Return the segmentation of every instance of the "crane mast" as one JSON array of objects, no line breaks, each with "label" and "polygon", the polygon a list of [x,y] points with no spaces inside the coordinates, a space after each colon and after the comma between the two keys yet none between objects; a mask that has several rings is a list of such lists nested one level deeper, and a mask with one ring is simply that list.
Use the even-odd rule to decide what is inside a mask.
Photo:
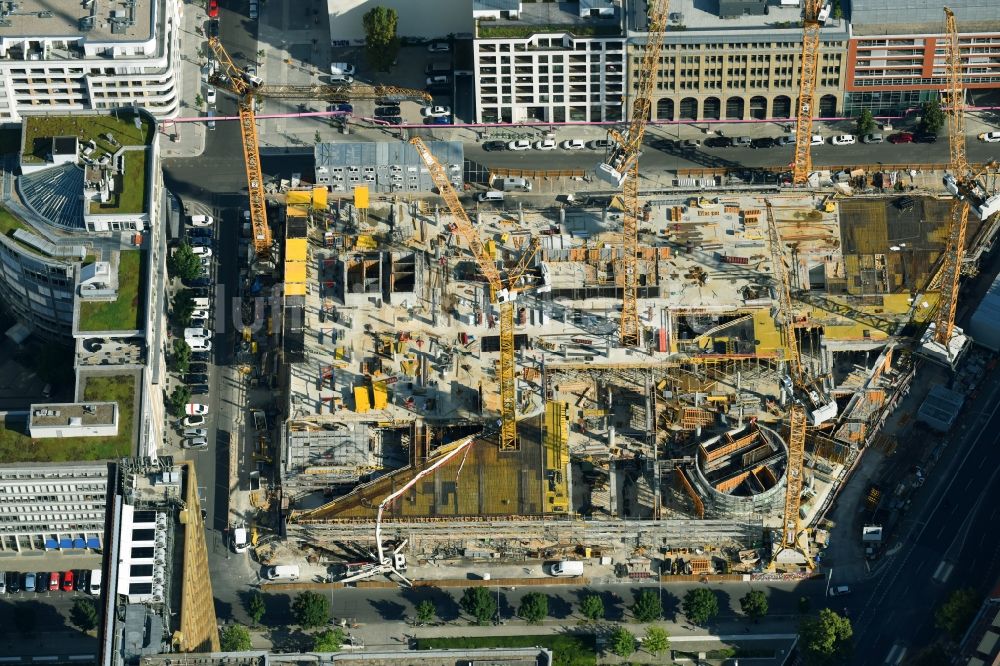
[{"label": "crane mast", "polygon": [[969,168],[966,151],[964,104],[964,90],[961,59],[957,26],[953,12],[945,6],[947,41],[945,52],[948,86],[945,99],[948,116],[950,161],[950,169],[955,180],[955,197],[951,203],[946,250],[943,258],[940,301],[935,323],[935,341],[947,349],[954,330],[954,319],[958,298],[961,265],[964,256],[969,212],[969,200],[961,190],[969,190]]},{"label": "crane mast", "polygon": [[814,104],[821,25],[818,18],[823,0],[805,0],[803,12],[803,42],[801,56],[795,144],[795,151],[793,165],[793,183],[797,185],[805,184],[812,169],[811,154],[812,121],[814,114]]},{"label": "crane mast", "polygon": [[668,17],[668,0],[649,0],[647,39],[638,73],[638,78],[630,123],[624,134],[612,129],[609,133],[610,142],[605,161],[596,168],[597,175],[614,186],[622,188],[625,207],[623,224],[622,243],[623,303],[620,327],[620,339],[623,347],[636,347],[640,341],[640,329],[638,313],[638,222],[641,212],[638,195],[639,180],[638,159],[644,133],[651,114],[652,103],[651,98]]},{"label": "crane mast", "polygon": [[499,308],[500,358],[499,387],[501,406],[501,417],[499,447],[501,451],[517,451],[519,447],[516,422],[516,370],[514,332],[514,298],[517,292],[507,289],[495,263],[488,254],[466,213],[446,171],[419,137],[413,137],[409,142],[415,147],[428,169],[432,179],[452,214],[455,231],[467,244],[480,271],[489,286],[490,300]]}]

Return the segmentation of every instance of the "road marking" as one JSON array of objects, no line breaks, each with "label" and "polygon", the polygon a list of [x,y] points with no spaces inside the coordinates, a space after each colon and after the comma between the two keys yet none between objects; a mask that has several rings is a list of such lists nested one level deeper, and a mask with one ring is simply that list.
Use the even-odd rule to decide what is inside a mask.
[{"label": "road marking", "polygon": [[935,582],[942,583],[946,582],[950,576],[955,566],[942,559],[932,578]]},{"label": "road marking", "polygon": [[901,663],[907,651],[907,647],[901,645],[897,643],[893,646],[885,660],[884,664],[895,666]]}]

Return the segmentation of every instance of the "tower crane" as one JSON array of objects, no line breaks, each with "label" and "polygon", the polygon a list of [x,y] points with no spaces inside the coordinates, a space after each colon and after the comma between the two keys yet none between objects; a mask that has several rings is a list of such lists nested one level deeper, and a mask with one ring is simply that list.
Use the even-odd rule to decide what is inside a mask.
[{"label": "tower crane", "polygon": [[211,38],[208,42],[220,65],[222,71],[213,79],[213,83],[224,86],[238,97],[240,125],[249,197],[249,207],[255,253],[259,262],[268,262],[271,258],[271,231],[267,221],[255,112],[255,98],[260,97],[294,99],[374,99],[385,96],[407,99],[411,98],[430,101],[431,97],[425,92],[385,86],[266,86],[260,78],[250,75],[243,69],[236,66],[218,38]]},{"label": "tower crane", "polygon": [[812,169],[811,154],[812,121],[814,113],[814,104],[821,25],[819,14],[824,0],[805,0],[803,11],[803,40],[800,71],[794,158],[793,163],[793,184],[805,185]]},{"label": "tower crane", "polygon": [[624,133],[609,129],[609,144],[604,162],[595,170],[600,178],[623,190],[624,212],[622,239],[623,304],[620,326],[620,339],[623,347],[633,347],[639,345],[640,331],[637,300],[638,282],[638,220],[641,213],[638,195],[639,180],[638,159],[643,137],[652,109],[651,95],[662,49],[668,14],[668,0],[649,0],[647,4],[648,12],[648,24],[647,39],[638,73],[637,89],[632,107],[631,121]]},{"label": "tower crane", "polygon": [[534,240],[516,267],[503,276],[495,261],[490,257],[467,215],[444,167],[438,162],[424,142],[418,137],[412,137],[409,142],[415,147],[428,169],[435,185],[444,199],[453,217],[453,229],[466,242],[481,273],[489,287],[490,301],[498,306],[499,314],[500,360],[499,385],[501,412],[499,440],[499,451],[517,451],[519,447],[516,422],[516,370],[514,328],[514,302],[518,293],[525,289],[519,285],[538,244]]}]

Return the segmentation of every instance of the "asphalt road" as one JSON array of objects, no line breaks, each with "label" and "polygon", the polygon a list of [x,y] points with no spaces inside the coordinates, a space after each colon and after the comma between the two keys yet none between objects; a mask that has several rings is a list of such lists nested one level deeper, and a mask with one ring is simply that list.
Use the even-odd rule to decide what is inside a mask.
[{"label": "asphalt road", "polygon": [[856,654],[862,664],[881,664],[896,643],[914,651],[933,638],[937,632],[933,625],[933,612],[954,589],[970,585],[985,592],[1000,575],[1000,541],[996,537],[996,526],[1000,516],[1000,507],[992,500],[1000,490],[1000,453],[997,449],[997,434],[1000,430],[1000,404],[995,401],[1000,385],[1000,373],[993,371],[979,387],[980,399],[969,406],[964,423],[956,433],[944,439],[948,444],[937,467],[921,493],[914,500],[906,525],[901,529],[897,548],[881,562],[871,579],[859,585],[847,604],[854,618]]}]

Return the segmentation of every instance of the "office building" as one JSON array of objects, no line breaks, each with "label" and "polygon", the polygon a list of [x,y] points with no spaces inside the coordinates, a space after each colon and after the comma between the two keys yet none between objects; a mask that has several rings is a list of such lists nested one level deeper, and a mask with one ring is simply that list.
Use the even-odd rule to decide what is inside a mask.
[{"label": "office building", "polygon": [[578,3],[527,3],[516,0],[473,0],[473,16],[476,21],[476,34],[473,47],[477,122],[592,122],[621,120],[625,85],[625,42],[622,29],[621,5],[610,0],[582,0]]},{"label": "office building", "polygon": [[[784,119],[794,117],[798,91],[802,44],[801,9],[797,6],[769,5],[763,13],[757,0],[726,0],[720,3],[703,3],[696,0],[674,0],[670,5],[669,20],[653,92],[652,119],[658,121]],[[823,117],[836,116],[841,110],[848,28],[845,21],[831,17],[821,31],[820,52],[816,85],[817,115]],[[631,7],[629,15],[628,103],[631,108],[648,25],[646,14]]]},{"label": "office building", "polygon": [[[936,99],[947,84],[945,18],[941,3],[928,0],[914,0],[906,4],[905,10],[887,0],[855,0],[852,4],[852,37],[848,45],[845,108],[848,113],[856,114],[866,107],[876,113],[900,113],[917,107],[923,102]],[[1000,88],[1000,11],[991,0],[957,0],[946,4],[955,12],[968,104],[973,105],[992,89]]]},{"label": "office building", "polygon": [[179,111],[180,97],[177,73],[180,67],[179,37],[181,21],[179,0],[121,0],[117,2],[66,0],[22,0],[0,3],[0,122],[18,122],[24,114],[81,110],[106,110],[123,106],[142,106],[158,117],[173,117]]}]

